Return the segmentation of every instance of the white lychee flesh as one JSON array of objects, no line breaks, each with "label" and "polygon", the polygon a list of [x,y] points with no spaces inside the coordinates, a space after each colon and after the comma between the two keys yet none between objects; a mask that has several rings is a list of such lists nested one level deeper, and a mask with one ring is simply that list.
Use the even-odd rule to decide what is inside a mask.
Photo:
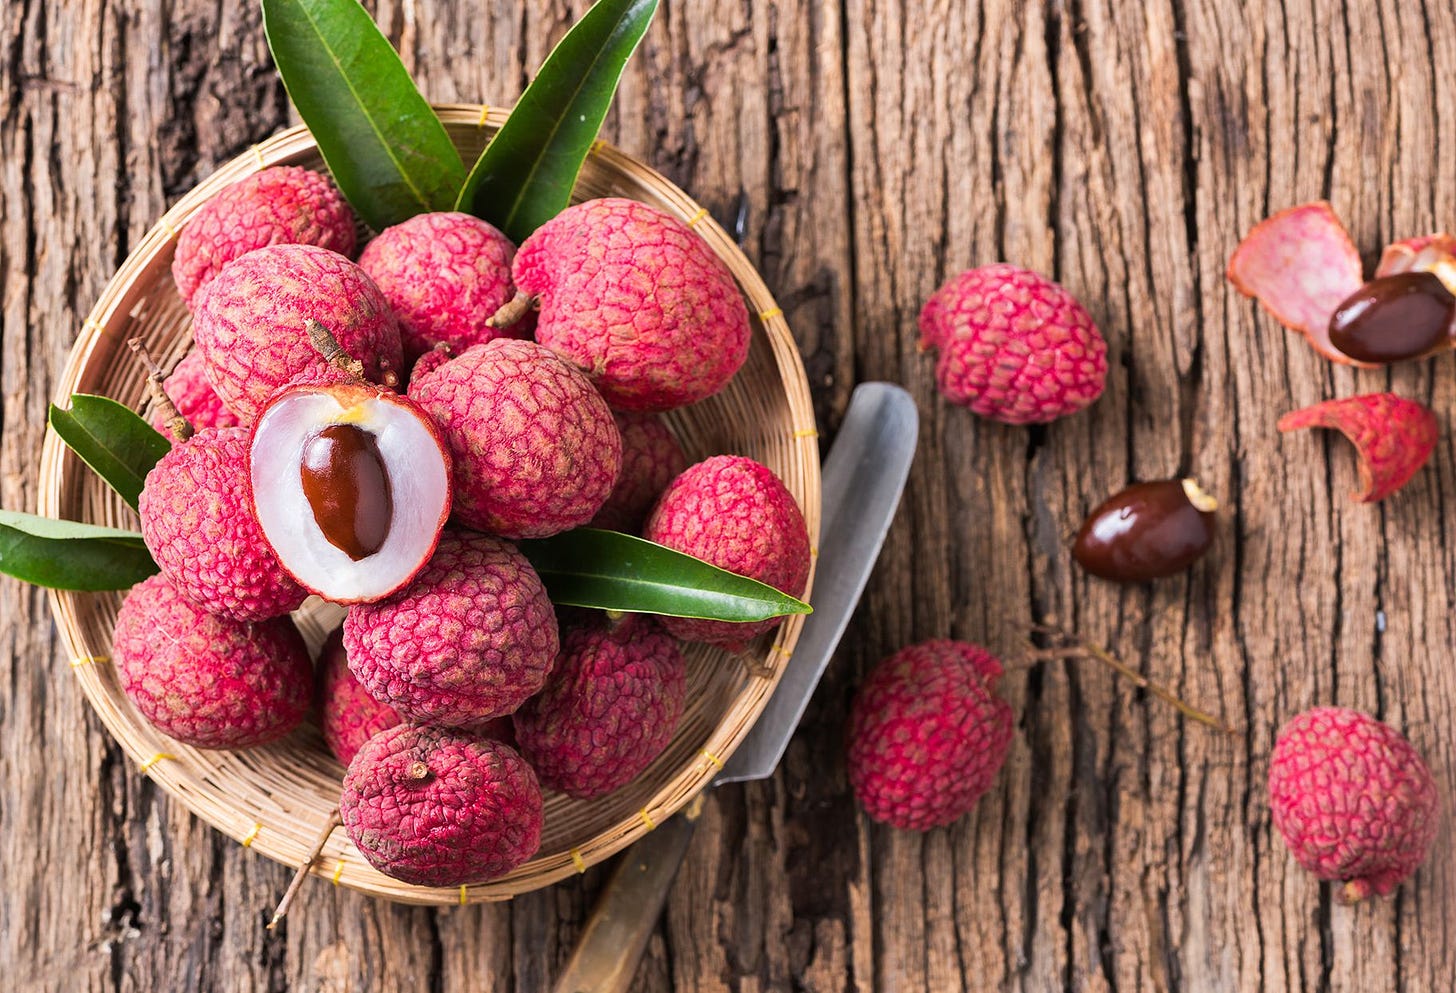
[{"label": "white lychee flesh", "polygon": [[263,412],[254,429],[250,453],[255,512],[265,536],[285,569],[303,586],[327,600],[345,604],[378,601],[403,587],[428,562],[450,510],[450,461],[434,423],[412,400],[364,384],[301,385],[282,391]]}]

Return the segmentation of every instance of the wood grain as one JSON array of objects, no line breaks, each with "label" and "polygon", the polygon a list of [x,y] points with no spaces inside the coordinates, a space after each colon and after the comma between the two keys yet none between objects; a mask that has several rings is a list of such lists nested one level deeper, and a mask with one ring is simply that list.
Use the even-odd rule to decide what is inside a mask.
[{"label": "wood grain", "polygon": [[[1314,702],[1361,706],[1406,729],[1450,797],[1456,776],[1453,590],[1456,586],[1456,447],[1446,433],[1431,467],[1383,506],[1353,505],[1354,457],[1337,436],[1275,433],[1277,415],[1320,399],[1389,388],[1432,404],[1445,423],[1456,396],[1451,359],[1364,373],[1330,366],[1228,287],[1222,269],[1241,232],[1278,207],[1319,196],[1333,200],[1369,261],[1386,241],[1456,223],[1456,8],[1441,2],[1010,0],[785,0],[775,4],[667,2],[629,71],[605,131],[729,220],[741,193],[750,205],[744,242],[795,327],[828,439],[856,380],[904,382],[921,404],[922,445],[904,506],[847,641],[774,779],[714,794],[638,979],[642,991],[792,990],[1429,991],[1456,986],[1456,865],[1448,816],[1431,862],[1392,898],[1344,909],[1295,865],[1271,827],[1262,786],[1277,725]],[[164,799],[110,743],[70,679],[42,594],[0,577],[0,981],[26,990],[540,991],[564,959],[602,877],[598,871],[503,906],[437,911],[392,906],[310,883],[279,933],[262,929],[290,874],[201,825]],[[201,176],[290,119],[251,1],[3,0],[0,141],[0,504],[31,508],[46,403],[82,315],[148,223]],[[966,820],[922,837],[863,821],[848,795],[839,742],[853,687],[876,658],[912,640],[945,635],[983,641],[1009,660],[1003,690],[1020,715],[1010,759],[995,788]],[[1087,303],[1111,343],[1108,392],[1090,412],[1041,429],[1000,428],[940,402],[914,332],[919,304],[951,272],[1003,258],[1051,273]],[[370,5],[431,99],[509,103],[585,3],[383,1]],[[1070,569],[1065,540],[1086,509],[1127,481],[1191,471],[1224,502],[1219,544],[1187,577],[1123,591]],[[1242,728],[1233,738],[1187,723],[1148,695],[1087,662],[1018,664],[1028,622],[1050,615]]]}]

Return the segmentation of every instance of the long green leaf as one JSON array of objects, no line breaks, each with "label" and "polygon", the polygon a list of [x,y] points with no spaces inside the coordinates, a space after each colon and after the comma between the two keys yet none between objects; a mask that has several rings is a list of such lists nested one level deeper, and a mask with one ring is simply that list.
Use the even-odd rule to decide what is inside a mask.
[{"label": "long green leaf", "polygon": [[127,589],[158,571],[139,534],[105,527],[51,519],[18,512],[0,510],[0,572],[42,587],[80,591],[99,591]]},{"label": "long green leaf", "polygon": [[264,28],[276,66],[293,103],[312,134],[342,194],[376,232],[422,212],[452,209],[465,178],[464,164],[436,114],[414,84],[395,50],[357,0],[262,0]]},{"label": "long green leaf", "polygon": [[131,409],[107,397],[84,394],[73,394],[68,409],[51,404],[48,422],[66,444],[135,510],[147,473],[170,449],[169,441]]},{"label": "long green leaf", "polygon": [[703,561],[643,539],[611,531],[581,528],[549,538],[523,541],[520,547],[542,578],[553,603],[626,612],[641,612],[728,621],[757,621],[788,614],[811,612],[810,606],[765,584],[722,570]]},{"label": "long green leaf", "polygon": [[625,64],[645,32],[657,8],[658,0],[599,0],[553,49],[505,122],[474,165],[458,197],[456,209],[471,212],[495,225],[519,244],[525,237],[568,205],[576,178],[606,115]]}]

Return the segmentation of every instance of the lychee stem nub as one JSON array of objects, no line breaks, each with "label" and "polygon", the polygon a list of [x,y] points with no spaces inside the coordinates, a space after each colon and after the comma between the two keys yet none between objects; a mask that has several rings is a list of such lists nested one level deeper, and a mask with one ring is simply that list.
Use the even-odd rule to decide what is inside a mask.
[{"label": "lychee stem nub", "polygon": [[179,442],[188,440],[194,433],[192,426],[181,414],[163,387],[164,374],[152,358],[140,338],[128,339],[128,345],[138,356],[147,372],[146,381],[149,395],[153,403],[162,414],[170,431]]},{"label": "lychee stem nub", "polygon": [[364,381],[364,367],[362,362],[346,353],[329,329],[316,319],[309,318],[305,320],[305,328],[314,347],[324,359],[336,368],[360,382]]},{"label": "lychee stem nub", "polygon": [[523,318],[538,302],[538,296],[525,292],[518,292],[512,299],[500,307],[486,322],[487,326],[498,329],[509,327]]}]

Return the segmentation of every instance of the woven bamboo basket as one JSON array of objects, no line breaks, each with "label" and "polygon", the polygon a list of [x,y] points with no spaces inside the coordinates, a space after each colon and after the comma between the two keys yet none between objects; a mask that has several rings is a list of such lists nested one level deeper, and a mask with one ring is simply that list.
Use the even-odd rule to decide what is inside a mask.
[{"label": "woven bamboo basket", "polygon": [[[404,903],[447,905],[507,899],[583,871],[641,837],[699,793],[746,735],[772,692],[802,628],[802,617],[793,617],[755,643],[753,652],[771,675],[752,675],[741,659],[701,645],[684,646],[688,672],[685,708],[673,742],[637,780],[605,797],[586,802],[547,792],[541,850],[527,864],[494,881],[452,889],[412,886],[385,876],[368,865],[340,828],[331,831],[311,872],[336,884]],[[276,744],[237,752],[200,750],[179,744],[149,726],[125,697],[109,658],[111,633],[121,596],[54,592],[50,601],[76,677],[103,722],[143,773],[210,825],[255,851],[293,867],[303,863],[336,807],[343,770],[311,723]],[[599,141],[585,165],[575,192],[579,200],[614,194],[647,202],[678,216],[696,230],[731,269],[756,320],[749,356],[743,368],[722,394],[668,416],[692,461],[718,453],[746,454],[772,467],[796,497],[816,542],[821,504],[817,434],[806,375],[783,315],[760,277],[727,234],[685,193],[637,160]],[[190,191],[148,232],[105,289],[83,327],[58,386],[58,404],[75,392],[101,393],[139,409],[144,405],[144,374],[124,343],[139,335],[165,368],[190,348],[190,318],[169,274],[177,233],[208,199],[226,186],[265,167],[286,164],[323,167],[308,130],[298,126],[255,146]],[[41,461],[40,514],[134,529],[135,515],[50,433]],[[436,109],[466,162],[473,161],[507,112],[477,105],[444,105]],[[295,616],[314,650],[343,616],[338,607],[311,601]]]}]

